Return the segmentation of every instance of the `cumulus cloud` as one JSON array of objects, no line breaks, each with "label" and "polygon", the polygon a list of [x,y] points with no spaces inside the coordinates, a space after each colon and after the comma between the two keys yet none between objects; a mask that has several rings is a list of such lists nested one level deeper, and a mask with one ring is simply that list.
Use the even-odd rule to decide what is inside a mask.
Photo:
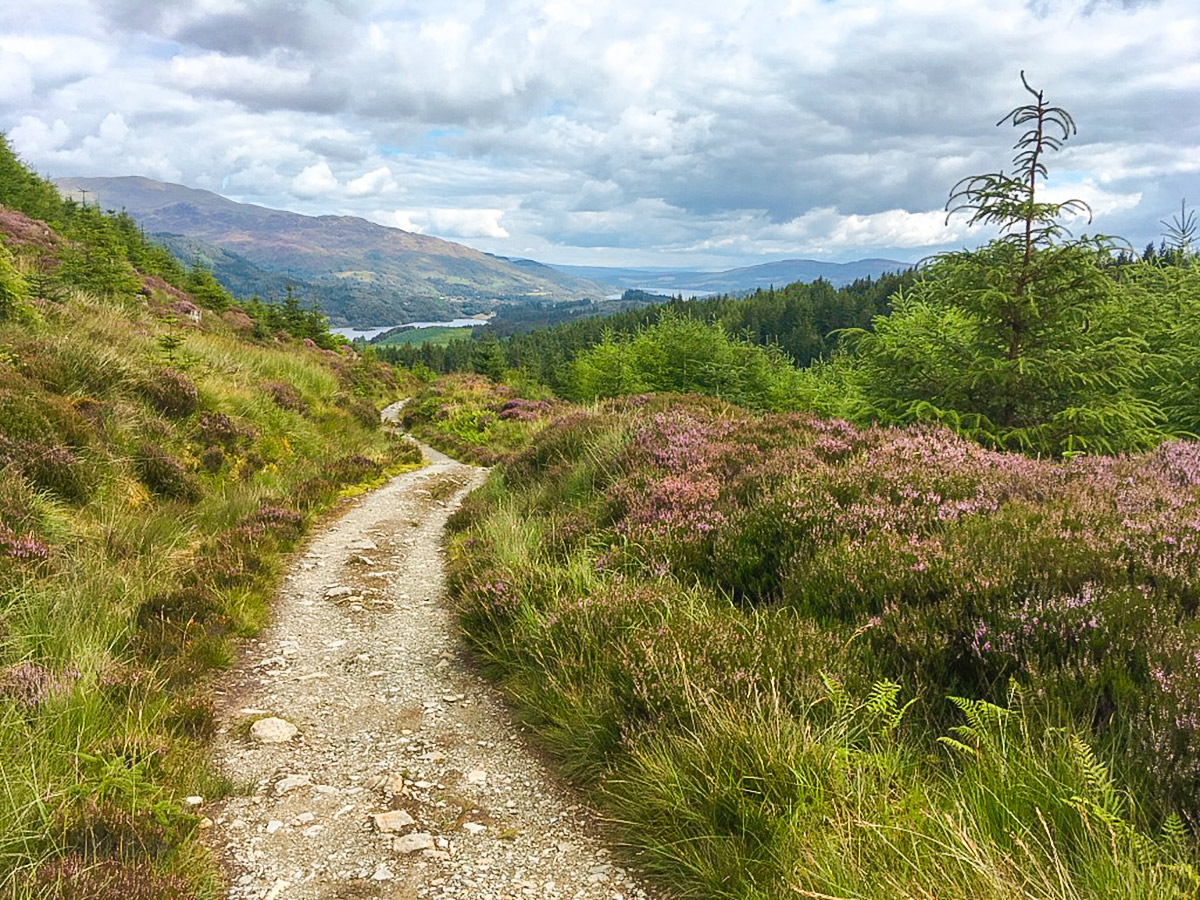
[{"label": "cumulus cloud", "polygon": [[1182,115],[1200,91],[1200,11],[1192,0],[1008,2],[809,0],[762,4],[699,0],[482,3],[460,0],[43,0],[35,15],[19,3],[0,10],[0,125],[34,167],[57,174],[148,174],[227,193],[238,199],[310,213],[345,213],[466,241],[489,251],[565,262],[736,265],[781,255],[847,258],[891,252],[907,259],[985,239],[940,212],[949,189],[961,176],[1007,166],[1016,132],[993,124],[1024,99],[1018,68],[1076,117],[1080,131],[1049,164],[1051,190],[1091,202],[1097,231],[1150,240],[1200,172],[1200,123]]},{"label": "cumulus cloud", "polygon": [[426,226],[423,221],[417,221],[423,218],[423,214],[407,210],[388,210],[386,211],[376,211],[368,217],[373,221],[391,227],[398,228],[410,232],[423,234],[426,230]]},{"label": "cumulus cloud", "polygon": [[303,169],[291,182],[291,189],[298,197],[307,198],[328,196],[338,191],[340,184],[327,163],[322,161]]},{"label": "cumulus cloud", "polygon": [[395,190],[397,186],[390,170],[386,166],[382,166],[348,182],[346,186],[346,194],[350,197],[363,197],[389,193]]},{"label": "cumulus cloud", "polygon": [[25,56],[0,48],[0,104],[8,106],[19,106],[29,101],[34,89],[31,67]]},{"label": "cumulus cloud", "polygon": [[12,142],[19,148],[21,152],[31,158],[41,157],[63,146],[70,136],[70,131],[63,119],[57,119],[50,123],[34,116],[25,116],[8,132]]},{"label": "cumulus cloud", "polygon": [[467,238],[481,237],[492,238],[506,238],[510,236],[508,231],[499,223],[504,214],[502,209],[469,209],[433,208],[428,211],[428,219],[431,231],[438,234]]}]

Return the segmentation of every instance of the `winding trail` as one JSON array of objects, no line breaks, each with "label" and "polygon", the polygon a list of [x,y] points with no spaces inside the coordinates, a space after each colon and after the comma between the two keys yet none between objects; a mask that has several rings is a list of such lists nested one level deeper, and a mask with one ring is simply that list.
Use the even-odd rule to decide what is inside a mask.
[{"label": "winding trail", "polygon": [[[286,576],[275,606],[273,624],[246,645],[219,698],[216,765],[239,788],[232,797],[199,810],[211,823],[206,842],[223,858],[231,900],[348,900],[360,898],[429,898],[433,900],[512,900],[519,898],[647,898],[626,872],[612,863],[592,813],[544,767],[491,689],[468,664],[442,596],[443,566],[440,544],[444,522],[468,491],[481,484],[487,473],[423,447],[429,463],[362,497],[314,539]],[[265,717],[283,719],[299,730],[281,743],[261,743],[255,736],[265,725],[248,726]],[[397,406],[384,412],[394,421]]]}]

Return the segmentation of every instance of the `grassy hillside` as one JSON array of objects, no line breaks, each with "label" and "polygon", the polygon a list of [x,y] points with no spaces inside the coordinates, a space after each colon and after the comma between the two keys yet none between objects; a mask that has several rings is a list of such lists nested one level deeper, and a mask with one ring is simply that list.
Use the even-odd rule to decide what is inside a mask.
[{"label": "grassy hillside", "polygon": [[466,638],[546,747],[618,825],[631,857],[677,896],[779,900],[786,898],[1195,898],[1196,829],[1200,823],[1200,742],[1197,737],[1200,637],[1195,614],[1200,483],[1197,444],[1175,441],[1144,455],[1050,462],[984,449],[942,428],[863,429],[806,414],[755,414],[705,397],[638,396],[582,407],[528,400],[478,378],[426,387],[408,413],[414,428],[459,452],[514,448],[451,523],[451,590]]},{"label": "grassy hillside", "polygon": [[203,747],[214,726],[206,680],[232,660],[232,639],[262,626],[283,557],[341,495],[415,463],[419,453],[378,428],[378,405],[401,390],[390,369],[290,334],[311,331],[315,322],[293,310],[239,310],[220,289],[202,279],[194,295],[185,290],[193,279],[119,217],[110,218],[59,200],[51,187],[23,170],[4,144],[0,149],[0,720],[0,896],[141,900],[221,896],[215,868],[194,840],[202,819],[182,802],[189,795],[211,799],[235,789],[207,769]]}]

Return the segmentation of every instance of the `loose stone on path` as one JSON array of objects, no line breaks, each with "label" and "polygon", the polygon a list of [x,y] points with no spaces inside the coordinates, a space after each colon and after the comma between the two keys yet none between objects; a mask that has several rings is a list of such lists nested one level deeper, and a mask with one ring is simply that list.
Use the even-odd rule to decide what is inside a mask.
[{"label": "loose stone on path", "polygon": [[[481,483],[486,473],[425,449],[431,463],[353,501],[341,517],[315,538],[285,578],[269,629],[248,647],[226,686],[215,753],[220,770],[235,783],[253,788],[218,803],[205,802],[206,840],[222,857],[229,885],[227,900],[346,900],[369,897],[401,900],[497,900],[531,895],[560,900],[641,900],[650,896],[610,859],[594,819],[532,754],[488,685],[465,665],[450,613],[442,603],[441,535],[444,522],[468,490]],[[247,732],[237,726],[251,716],[261,716]]]}]

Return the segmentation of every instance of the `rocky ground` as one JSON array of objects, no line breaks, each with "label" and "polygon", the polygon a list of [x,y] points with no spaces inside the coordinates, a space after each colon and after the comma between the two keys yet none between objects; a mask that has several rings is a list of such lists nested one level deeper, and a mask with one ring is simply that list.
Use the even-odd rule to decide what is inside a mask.
[{"label": "rocky ground", "polygon": [[353,898],[428,898],[432,900],[502,900],[506,898],[644,898],[648,896],[612,859],[590,812],[550,775],[492,692],[466,661],[442,596],[441,534],[445,520],[466,493],[481,482],[485,473],[426,449],[430,463],[357,500],[346,513],[315,537],[287,575],[275,608],[274,624],[246,646],[222,693],[221,732],[214,749],[219,766],[242,790],[227,800],[202,806],[212,846],[225,861],[230,900],[346,900]]}]

